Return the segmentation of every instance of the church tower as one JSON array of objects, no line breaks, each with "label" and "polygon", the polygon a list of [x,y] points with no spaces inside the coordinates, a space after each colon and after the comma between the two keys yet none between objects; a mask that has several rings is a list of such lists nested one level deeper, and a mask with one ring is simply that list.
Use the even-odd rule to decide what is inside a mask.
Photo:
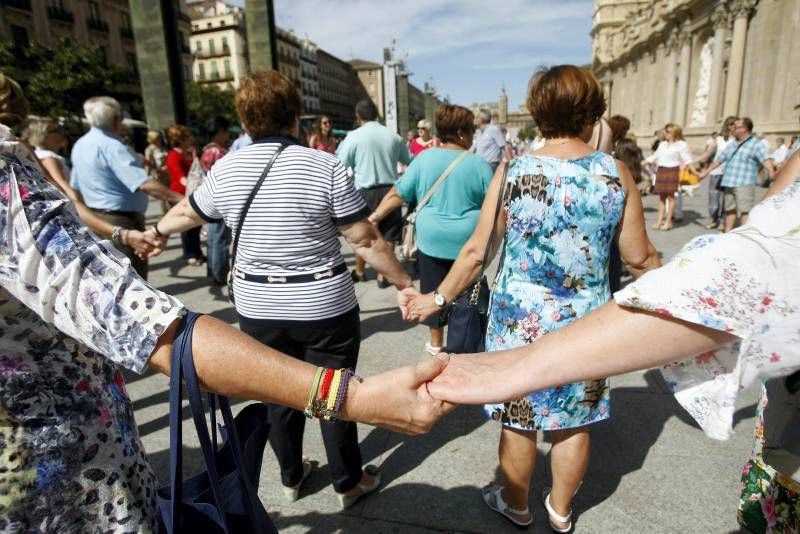
[{"label": "church tower", "polygon": [[508,99],[505,88],[503,84],[498,102],[498,118],[497,122],[502,125],[506,125],[508,121]]}]

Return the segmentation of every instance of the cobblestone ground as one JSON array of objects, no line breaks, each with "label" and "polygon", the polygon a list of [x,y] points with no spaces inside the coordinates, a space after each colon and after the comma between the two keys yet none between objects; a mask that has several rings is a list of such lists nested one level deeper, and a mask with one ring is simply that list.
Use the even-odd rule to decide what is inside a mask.
[{"label": "cobblestone ground", "polygon": [[[736,530],[735,512],[740,469],[749,454],[757,391],[744,392],[735,419],[735,434],[727,443],[708,440],[666,391],[658,372],[648,371],[627,374],[612,380],[612,420],[592,427],[592,459],[584,484],[575,500],[576,533],[638,532],[667,533],[731,532]],[[306,453],[320,463],[303,488],[301,499],[291,504],[284,500],[274,454],[265,450],[259,494],[281,532],[515,532],[508,522],[486,508],[477,490],[497,476],[498,425],[484,420],[480,407],[462,407],[445,418],[427,436],[410,438],[367,426],[358,427],[364,461],[382,466],[383,488],[345,512],[340,512],[330,481],[318,426],[309,423],[305,437]],[[393,289],[378,289],[373,278],[357,286],[363,325],[359,372],[367,375],[417,361],[422,355],[427,329],[403,323],[395,306]],[[187,267],[179,260],[180,244],[175,236],[168,251],[151,263],[151,282],[193,308],[234,324],[236,318],[223,290],[207,285],[204,267]],[[166,480],[169,459],[168,386],[166,377],[152,374],[129,377],[129,389],[144,444],[160,478]],[[684,220],[671,232],[648,231],[666,261],[690,238],[707,231],[705,184],[693,196],[684,199]],[[535,514],[534,532],[549,531],[540,497],[542,488],[549,484],[549,444],[540,437],[538,466],[534,478],[530,504]],[[192,468],[200,467],[196,441],[188,413],[184,412],[184,447]],[[657,198],[644,197],[648,227],[655,221]],[[152,202],[149,220],[154,221],[159,208]],[[345,245],[347,263],[354,259]]]}]

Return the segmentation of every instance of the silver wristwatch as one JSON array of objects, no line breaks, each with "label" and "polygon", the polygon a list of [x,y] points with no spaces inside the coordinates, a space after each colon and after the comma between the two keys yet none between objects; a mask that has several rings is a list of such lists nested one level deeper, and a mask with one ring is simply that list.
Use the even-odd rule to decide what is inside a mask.
[{"label": "silver wristwatch", "polygon": [[444,296],[436,290],[435,289],[433,293],[434,297],[434,303],[440,308],[444,308],[447,303],[447,302]]}]

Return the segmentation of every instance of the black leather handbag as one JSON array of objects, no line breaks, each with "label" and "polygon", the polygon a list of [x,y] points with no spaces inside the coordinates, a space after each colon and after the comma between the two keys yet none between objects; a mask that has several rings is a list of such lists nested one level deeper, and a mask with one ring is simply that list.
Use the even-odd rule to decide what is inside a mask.
[{"label": "black leather handbag", "polygon": [[490,291],[488,282],[484,273],[490,259],[496,226],[496,221],[503,203],[507,178],[508,164],[506,164],[504,171],[493,220],[493,227],[484,253],[481,271],[476,282],[454,300],[447,310],[448,316],[447,342],[444,351],[452,353],[472,353],[485,352],[485,339],[488,322]]}]

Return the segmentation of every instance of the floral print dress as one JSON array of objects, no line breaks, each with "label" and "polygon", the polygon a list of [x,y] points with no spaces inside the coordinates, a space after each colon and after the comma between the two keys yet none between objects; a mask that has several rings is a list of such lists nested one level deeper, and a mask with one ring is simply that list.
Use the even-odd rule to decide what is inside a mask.
[{"label": "floral print dress", "polygon": [[105,241],[101,241],[81,223],[68,200],[45,180],[35,165],[14,155],[14,147],[0,135],[0,531],[77,533],[110,532],[149,532],[156,529],[155,492],[157,485],[138,434],[120,367],[142,373],[160,334],[184,312],[181,303],[151,288],[130,269],[128,260]]},{"label": "floral print dress", "polygon": [[[614,295],[617,304],[638,308],[734,334],[740,339],[725,347],[665,366],[662,372],[680,404],[691,414],[708,436],[725,440],[731,433],[736,399],[740,390],[759,380],[789,375],[800,369],[800,185],[796,182],[782,192],[757,205],[750,213],[747,223],[727,234],[700,236],[691,241],[665,266],[644,276]],[[743,471],[739,522],[753,532],[800,533],[800,482],[782,475],[765,463],[762,456],[764,409],[768,400],[764,394],[759,407],[753,454]]]},{"label": "floral print dress", "polygon": [[[491,296],[486,341],[487,351],[507,349],[531,343],[548,332],[561,328],[609,300],[608,267],[610,244],[616,233],[625,202],[625,193],[619,181],[616,163],[612,157],[599,151],[585,157],[568,160],[533,155],[520,157],[510,163],[504,197],[506,229],[503,261],[497,275]],[[607,419],[610,415],[608,378],[564,385],[535,392],[515,401],[484,406],[487,416],[507,426],[524,430],[554,430],[578,427]]]}]

